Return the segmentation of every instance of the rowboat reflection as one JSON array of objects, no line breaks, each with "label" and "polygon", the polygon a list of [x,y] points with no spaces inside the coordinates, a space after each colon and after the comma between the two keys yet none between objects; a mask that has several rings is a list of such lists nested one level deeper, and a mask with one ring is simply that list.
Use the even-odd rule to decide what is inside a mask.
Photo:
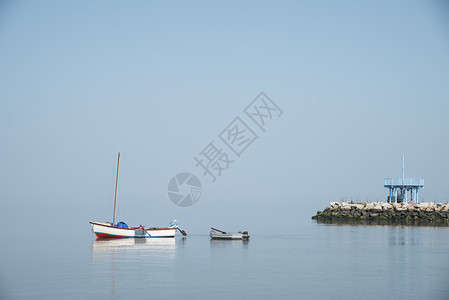
[{"label": "rowboat reflection", "polygon": [[224,240],[210,239],[210,246],[213,248],[248,248],[249,240]]}]

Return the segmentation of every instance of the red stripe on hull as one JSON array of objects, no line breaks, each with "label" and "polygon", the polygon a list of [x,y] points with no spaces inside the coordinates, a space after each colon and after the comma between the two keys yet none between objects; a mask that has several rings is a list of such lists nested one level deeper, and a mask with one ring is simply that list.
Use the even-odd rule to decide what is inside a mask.
[{"label": "red stripe on hull", "polygon": [[131,237],[121,236],[105,234],[103,233],[98,233],[96,232],[97,239],[111,239],[128,238],[133,238]]},{"label": "red stripe on hull", "polygon": [[96,237],[97,235],[97,240],[102,239],[112,239],[129,238],[174,238],[174,236],[164,236],[150,237],[152,236],[144,237],[134,237],[124,236],[112,235],[103,233],[99,233],[95,232]]}]

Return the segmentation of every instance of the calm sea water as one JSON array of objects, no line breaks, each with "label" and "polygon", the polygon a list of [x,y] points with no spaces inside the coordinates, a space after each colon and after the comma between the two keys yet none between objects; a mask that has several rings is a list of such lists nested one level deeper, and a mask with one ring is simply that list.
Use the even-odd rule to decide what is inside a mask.
[{"label": "calm sea water", "polygon": [[449,228],[433,227],[327,225],[309,221],[287,234],[278,234],[274,231],[252,229],[250,241],[211,241],[207,231],[203,234],[191,234],[185,238],[179,236],[174,239],[163,239],[95,241],[94,234],[71,237],[26,239],[18,238],[1,247],[0,295],[2,299],[237,299],[449,299]]}]

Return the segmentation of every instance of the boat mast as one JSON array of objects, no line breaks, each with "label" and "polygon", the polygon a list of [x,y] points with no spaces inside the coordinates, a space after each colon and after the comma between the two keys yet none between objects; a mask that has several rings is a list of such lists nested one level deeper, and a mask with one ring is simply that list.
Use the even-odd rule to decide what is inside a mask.
[{"label": "boat mast", "polygon": [[113,227],[115,223],[116,205],[117,195],[118,183],[119,167],[120,156],[120,152],[118,153],[117,170],[116,180],[115,195],[114,205],[113,220],[113,225],[112,223]]}]

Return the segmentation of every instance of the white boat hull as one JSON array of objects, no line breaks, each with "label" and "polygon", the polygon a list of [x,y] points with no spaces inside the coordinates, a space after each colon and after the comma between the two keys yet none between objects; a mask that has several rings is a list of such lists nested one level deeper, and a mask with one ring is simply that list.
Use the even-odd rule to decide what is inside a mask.
[{"label": "white boat hull", "polygon": [[110,223],[94,222],[89,222],[92,226],[92,232],[95,233],[98,238],[173,238],[175,235],[177,227],[157,228],[153,228],[135,227],[127,228],[113,227]]},{"label": "white boat hull", "polygon": [[238,240],[249,239],[249,235],[248,234],[240,233],[224,233],[212,231],[210,232],[210,236],[212,239],[231,240]]}]

